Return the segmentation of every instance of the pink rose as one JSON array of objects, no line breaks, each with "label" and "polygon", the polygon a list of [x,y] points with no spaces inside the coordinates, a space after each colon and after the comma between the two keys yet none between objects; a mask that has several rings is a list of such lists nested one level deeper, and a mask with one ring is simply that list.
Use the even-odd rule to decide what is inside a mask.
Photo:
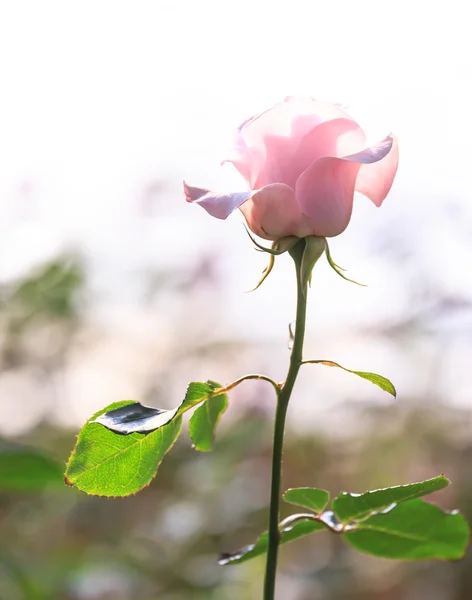
[{"label": "pink rose", "polygon": [[398,165],[398,144],[391,134],[376,145],[365,148],[366,137],[360,126],[344,111],[332,104],[307,98],[288,98],[283,102],[244,122],[237,131],[232,152],[224,162],[231,162],[246,180],[251,191],[229,194],[220,194],[185,185],[186,199],[201,205],[214,217],[225,219],[236,209],[240,208],[250,229],[259,236],[268,240],[276,240],[289,235],[304,237],[311,235],[322,237],[333,237],[343,232],[349,223],[352,213],[354,192],[358,191],[372,200],[376,206],[380,206],[391,188]]}]

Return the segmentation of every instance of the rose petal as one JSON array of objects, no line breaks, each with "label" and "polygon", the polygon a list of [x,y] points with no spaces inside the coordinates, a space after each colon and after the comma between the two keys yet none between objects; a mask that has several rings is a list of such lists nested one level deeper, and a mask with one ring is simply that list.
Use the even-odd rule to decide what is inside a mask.
[{"label": "rose petal", "polygon": [[265,152],[257,151],[257,149],[251,149],[247,146],[246,142],[241,134],[241,130],[250,122],[259,115],[253,115],[238,126],[233,138],[233,146],[228,155],[220,164],[222,165],[229,162],[236,168],[246,181],[248,185],[251,189],[255,189],[255,182],[259,169],[259,164],[265,160]]},{"label": "rose petal", "polygon": [[353,119],[337,118],[320,124],[306,134],[301,140],[291,159],[281,166],[281,180],[295,189],[297,178],[316,160],[323,157],[341,157],[355,153],[365,147],[365,133]]},{"label": "rose petal", "polygon": [[250,229],[257,235],[268,240],[276,240],[291,235],[303,237],[310,233],[306,226],[306,218],[302,213],[296,199],[294,190],[285,184],[276,183],[268,185],[255,192],[249,200],[239,207],[244,216]]},{"label": "rose petal", "polygon": [[297,181],[295,189],[297,200],[303,212],[309,218],[312,228],[313,234],[322,237],[333,237],[345,230],[351,218],[354,192],[358,173],[362,164],[370,164],[382,160],[391,151],[393,144],[393,138],[389,136],[377,145],[354,154],[340,158],[330,157],[321,158],[315,161],[302,174]]},{"label": "rose petal", "polygon": [[252,196],[254,192],[252,191],[232,193],[220,193],[212,192],[206,189],[190,186],[184,182],[184,193],[188,202],[193,202],[202,206],[210,215],[220,219],[225,219],[235,210]]},{"label": "rose petal", "polygon": [[307,225],[306,217],[302,214],[297,202],[293,189],[283,184],[272,184],[255,191],[221,194],[201,188],[190,186],[184,182],[184,190],[187,201],[199,204],[211,215],[220,219],[226,219],[235,209],[239,207],[244,216],[249,227],[255,234],[265,239],[274,240],[291,235],[303,237],[311,233]]},{"label": "rose petal", "polygon": [[381,160],[372,164],[366,164],[362,165],[359,171],[356,182],[355,189],[373,201],[379,208],[390,190],[397,171],[399,158],[398,141],[396,136],[391,136],[393,143],[391,149],[385,157]]},{"label": "rose petal", "polygon": [[309,98],[287,98],[284,102],[276,104],[271,108],[245,122],[239,129],[248,146],[252,146],[253,142],[257,143],[260,138],[264,139],[266,135],[295,138],[300,139],[314,127],[326,121],[341,118],[351,119],[350,115],[334,104]]},{"label": "rose petal", "polygon": [[247,147],[246,143],[243,138],[239,133],[236,133],[233,142],[233,147],[225,160],[221,161],[221,166],[222,165],[228,162],[233,164],[245,180],[247,184],[251,189],[255,189],[255,185],[260,168],[260,165],[265,161],[265,151],[261,151],[256,148],[251,149]]},{"label": "rose petal", "polygon": [[304,136],[318,125],[326,121],[340,118],[351,119],[347,113],[337,106],[327,102],[318,101],[310,98],[287,98],[285,102],[279,103],[262,113],[244,122],[238,129],[235,141],[236,155],[232,154],[223,162],[232,162],[253,190],[270,183],[281,182],[287,183],[282,179],[281,169],[292,158]]},{"label": "rose petal", "polygon": [[312,225],[312,234],[321,237],[332,237],[341,233],[347,226],[351,218],[355,183],[360,164],[351,162],[338,158],[327,157],[315,161],[299,178],[296,185],[296,196],[303,212],[307,215]]}]

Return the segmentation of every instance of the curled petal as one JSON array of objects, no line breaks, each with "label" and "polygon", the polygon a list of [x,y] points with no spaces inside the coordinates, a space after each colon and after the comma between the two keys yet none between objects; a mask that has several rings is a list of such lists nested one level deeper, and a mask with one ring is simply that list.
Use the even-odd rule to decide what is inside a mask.
[{"label": "curled petal", "polygon": [[359,152],[343,157],[343,159],[356,162],[367,165],[380,161],[386,157],[391,151],[394,145],[394,139],[393,135],[389,135],[378,143]]},{"label": "curled petal", "polygon": [[259,236],[268,240],[277,240],[283,237],[294,235],[301,238],[310,233],[305,224],[306,220],[299,207],[293,189],[286,185],[277,183],[268,185],[255,192],[249,200],[241,205],[240,209],[244,216],[250,229]]},{"label": "curled petal", "polygon": [[184,182],[184,189],[187,201],[199,204],[211,215],[220,219],[226,219],[236,208],[240,208],[250,229],[257,235],[268,240],[278,240],[283,237],[292,236],[303,237],[311,233],[306,224],[306,218],[302,213],[296,199],[294,190],[284,184],[272,184],[255,191],[231,193],[220,193],[212,192],[206,189],[190,186]]},{"label": "curled petal", "polygon": [[254,192],[250,191],[245,192],[227,193],[220,193],[212,192],[206,189],[190,186],[184,182],[184,193],[188,202],[194,202],[202,206],[210,215],[220,219],[225,219],[252,196]]},{"label": "curled petal", "polygon": [[306,134],[300,141],[291,158],[279,166],[279,179],[294,188],[298,177],[316,160],[323,157],[341,157],[355,153],[365,147],[365,133],[354,120],[345,118],[338,118],[320,124]]},{"label": "curled petal", "polygon": [[302,174],[297,181],[295,190],[297,199],[303,212],[309,219],[313,234],[322,237],[333,237],[344,231],[350,221],[357,176],[361,165],[375,163],[387,156],[393,145],[393,138],[389,136],[375,146],[354,154],[340,158],[332,157],[321,158],[313,162]]},{"label": "curled petal", "polygon": [[399,158],[398,141],[395,136],[388,136],[392,141],[391,149],[386,156],[379,161],[371,164],[365,164],[361,166],[357,177],[355,189],[373,201],[379,208],[390,190],[397,171]]}]

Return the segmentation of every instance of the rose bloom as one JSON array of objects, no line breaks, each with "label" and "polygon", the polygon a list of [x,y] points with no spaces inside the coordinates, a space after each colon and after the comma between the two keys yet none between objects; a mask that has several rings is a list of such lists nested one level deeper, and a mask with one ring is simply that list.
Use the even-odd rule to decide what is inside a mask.
[{"label": "rose bloom", "polygon": [[391,188],[398,165],[398,144],[391,134],[377,144],[366,148],[366,136],[360,125],[337,105],[308,98],[289,98],[266,111],[245,121],[237,130],[232,151],[224,161],[232,163],[248,183],[249,191],[234,193],[217,193],[184,184],[187,201],[201,204],[214,218],[226,219],[237,207],[241,210],[250,229],[259,236],[268,240],[276,240],[289,235],[331,237],[341,234],[348,226],[352,213],[354,192],[359,192],[371,199],[376,206],[380,206]]}]

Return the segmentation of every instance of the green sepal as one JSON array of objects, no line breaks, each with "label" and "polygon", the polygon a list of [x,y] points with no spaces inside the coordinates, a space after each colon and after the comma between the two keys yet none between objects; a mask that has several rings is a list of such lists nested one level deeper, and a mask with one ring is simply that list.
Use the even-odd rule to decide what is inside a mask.
[{"label": "green sepal", "polygon": [[275,259],[273,254],[270,254],[269,259],[269,264],[265,267],[263,271],[260,279],[256,285],[255,287],[248,291],[251,292],[256,291],[262,284],[271,272],[275,263]]},{"label": "green sepal", "polygon": [[334,271],[341,277],[345,280],[351,282],[355,284],[363,287],[367,287],[366,285],[349,278],[341,272],[346,270],[336,264],[332,258],[327,241],[326,243],[326,256],[329,264]]},{"label": "green sepal", "polygon": [[295,236],[287,236],[273,242],[272,247],[268,248],[259,244],[246,226],[245,227],[246,231],[249,237],[254,244],[258,250],[271,254],[275,256],[280,255],[290,250],[290,249],[301,239]]},{"label": "green sepal", "polygon": [[309,236],[305,238],[305,247],[303,253],[300,270],[302,284],[304,290],[307,285],[311,283],[311,275],[315,264],[325,251],[327,246],[325,238],[313,236]]},{"label": "green sepal", "polygon": [[278,254],[282,254],[290,250],[293,246],[299,242],[300,238],[293,236],[287,236],[275,241],[272,246],[272,251],[274,251]]},{"label": "green sepal", "polygon": [[258,289],[262,284],[271,272],[275,263],[275,257],[289,251],[299,240],[299,238],[292,236],[288,236],[275,241],[273,243],[270,249],[263,246],[257,242],[246,227],[246,230],[250,238],[255,245],[257,249],[270,255],[269,263],[263,271],[260,279],[254,288],[248,291],[252,292]]}]

